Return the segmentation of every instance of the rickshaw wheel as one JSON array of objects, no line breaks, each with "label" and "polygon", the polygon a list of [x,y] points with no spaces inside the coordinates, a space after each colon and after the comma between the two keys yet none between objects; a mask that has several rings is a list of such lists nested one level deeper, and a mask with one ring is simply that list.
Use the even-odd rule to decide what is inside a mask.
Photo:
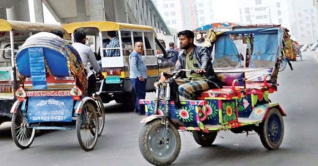
[{"label": "rickshaw wheel", "polygon": [[281,114],[277,108],[271,108],[265,119],[261,125],[260,126],[260,131],[259,133],[261,141],[264,147],[268,149],[269,150],[274,150],[279,148],[283,140],[284,134],[284,124],[283,119]]},{"label": "rickshaw wheel", "polygon": [[105,109],[103,103],[103,102],[100,96],[96,97],[98,98],[98,101],[100,105],[100,109],[98,109],[97,113],[99,120],[99,129],[98,136],[101,136],[103,132],[105,124]]},{"label": "rickshaw wheel", "polygon": [[14,141],[14,142],[20,149],[24,149],[29,148],[32,143],[33,143],[35,136],[35,129],[27,127],[27,121],[26,117],[22,114],[21,109],[21,104],[18,108],[17,112],[13,114],[12,120],[11,131],[12,137]]},{"label": "rickshaw wheel", "polygon": [[139,137],[139,147],[142,154],[145,159],[150,163],[154,165],[161,166],[169,165],[174,162],[177,158],[180,152],[181,146],[181,139],[178,131],[174,125],[170,123],[168,132],[167,130],[166,132],[165,125],[161,123],[161,119],[160,119],[153,121],[145,125],[142,130]]},{"label": "rickshaw wheel", "polygon": [[287,65],[287,60],[286,59],[282,59],[279,63],[279,72],[284,71]]},{"label": "rickshaw wheel", "polygon": [[99,125],[98,114],[97,116],[96,108],[92,103],[88,102],[86,102],[82,107],[82,112],[77,117],[76,125],[77,135],[79,143],[83,150],[88,151],[89,151],[93,150],[97,142],[98,137]]},{"label": "rickshaw wheel", "polygon": [[201,131],[193,131],[193,136],[197,144],[198,144],[204,147],[209,146],[211,146],[214,141],[215,141],[217,134],[216,130],[215,132],[205,133]]}]

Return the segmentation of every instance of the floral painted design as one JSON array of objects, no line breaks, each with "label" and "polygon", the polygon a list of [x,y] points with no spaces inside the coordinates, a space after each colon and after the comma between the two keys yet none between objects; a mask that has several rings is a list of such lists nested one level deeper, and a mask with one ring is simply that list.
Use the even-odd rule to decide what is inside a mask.
[{"label": "floral painted design", "polygon": [[194,120],[194,116],[192,111],[184,107],[180,108],[182,109],[179,109],[176,115],[178,119],[183,121],[184,122],[192,122]]},{"label": "floral painted design", "polygon": [[208,115],[207,119],[210,120],[217,116],[219,111],[216,106],[217,105],[215,105],[212,103],[208,102],[208,104],[204,107],[206,107],[207,115]]},{"label": "floral painted design", "polygon": [[232,121],[237,119],[235,111],[235,102],[224,102],[222,105],[222,106],[223,122],[227,122]]}]

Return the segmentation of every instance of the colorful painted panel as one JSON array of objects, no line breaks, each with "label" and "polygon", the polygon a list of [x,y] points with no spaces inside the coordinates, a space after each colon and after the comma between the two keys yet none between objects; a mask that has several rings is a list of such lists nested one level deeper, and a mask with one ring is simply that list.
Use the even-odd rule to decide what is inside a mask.
[{"label": "colorful painted panel", "polygon": [[251,120],[255,120],[259,121],[262,120],[268,108],[268,105],[267,105],[263,104],[265,105],[260,105],[254,108],[252,113],[249,118]]},{"label": "colorful painted panel", "polygon": [[241,118],[245,118],[249,117],[252,111],[252,106],[251,95],[248,95],[245,97],[237,100],[238,112],[239,117]]},{"label": "colorful painted panel", "polygon": [[259,105],[261,105],[269,103],[269,93],[270,92],[266,91],[263,93],[257,94],[253,94],[251,95],[252,101],[252,105],[253,107]]},{"label": "colorful painted panel", "polygon": [[236,112],[237,114],[236,109],[236,100],[223,100],[221,101],[222,103],[222,124],[230,123],[233,122],[237,121],[238,118]]},{"label": "colorful painted panel", "polygon": [[226,86],[232,86],[233,81],[236,79],[242,80],[240,81],[236,82],[235,86],[244,86],[244,81],[242,79],[244,78],[244,73],[217,73],[218,78],[224,83],[225,83]]},{"label": "colorful painted panel", "polygon": [[206,107],[208,116],[206,120],[202,122],[204,123],[203,124],[211,125],[215,125],[219,124],[219,100],[207,100],[207,104]]}]

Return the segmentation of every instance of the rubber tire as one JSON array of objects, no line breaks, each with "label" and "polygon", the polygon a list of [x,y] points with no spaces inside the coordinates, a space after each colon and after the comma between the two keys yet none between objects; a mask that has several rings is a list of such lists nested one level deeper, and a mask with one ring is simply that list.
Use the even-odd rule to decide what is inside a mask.
[{"label": "rubber tire", "polygon": [[99,95],[98,97],[98,101],[100,102],[101,106],[101,115],[103,118],[103,125],[100,125],[100,120],[99,123],[99,129],[98,136],[101,136],[103,132],[105,125],[105,110],[102,99]]},{"label": "rubber tire", "polygon": [[27,145],[21,145],[17,139],[16,134],[15,128],[16,126],[15,121],[18,115],[18,112],[21,112],[21,105],[20,105],[17,110],[17,113],[14,113],[12,117],[11,129],[11,133],[13,140],[17,147],[19,147],[21,149],[26,149],[30,147],[34,140],[35,136],[35,129],[32,129],[32,133],[30,139],[30,140]]},{"label": "rubber tire", "polygon": [[[279,148],[283,140],[284,134],[284,124],[283,119],[281,114],[277,108],[271,108],[268,113],[262,124],[261,122],[259,133],[261,141],[264,147],[269,150],[274,150]],[[281,123],[281,136],[280,140],[276,143],[273,143],[269,140],[268,135],[268,122],[271,115],[274,115],[275,113],[278,117]]]},{"label": "rubber tire", "polygon": [[204,147],[211,146],[215,140],[217,135],[217,132],[205,133],[201,131],[193,131],[193,135],[194,139],[196,142],[198,144]]},{"label": "rubber tire", "polygon": [[150,132],[153,128],[157,128],[163,125],[162,123],[161,125],[161,119],[157,119],[148,123],[143,127],[141,132],[139,136],[139,148],[144,158],[150,163],[157,166],[165,166],[169,165],[174,162],[177,158],[180,152],[181,148],[181,140],[180,135],[178,131],[174,125],[170,123],[170,130],[175,134],[176,138],[176,149],[172,156],[167,160],[163,161],[160,161],[156,159],[155,158],[152,154],[148,146],[148,140]]},{"label": "rubber tire", "polygon": [[[80,131],[81,127],[81,118],[83,114],[83,112],[82,113],[77,115],[76,128],[77,132],[77,136],[79,143],[83,150],[88,151],[89,151],[93,150],[97,142],[98,138],[98,132],[95,132],[97,133],[90,131],[92,132],[90,133],[95,135],[95,139],[93,145],[94,146],[88,147],[87,148],[83,142]],[[96,109],[94,105],[95,104],[89,103],[91,102],[86,102],[82,107],[83,109],[81,110],[84,110],[85,107],[83,106],[87,105],[92,106],[90,107],[94,109],[93,111],[93,115],[95,118],[96,123],[97,121],[97,127],[98,125],[98,119]]]},{"label": "rubber tire", "polygon": [[283,59],[283,60],[278,63],[281,63],[282,63],[282,67],[281,68],[281,64],[279,66],[279,72],[280,72],[284,71],[287,66],[287,60]]}]

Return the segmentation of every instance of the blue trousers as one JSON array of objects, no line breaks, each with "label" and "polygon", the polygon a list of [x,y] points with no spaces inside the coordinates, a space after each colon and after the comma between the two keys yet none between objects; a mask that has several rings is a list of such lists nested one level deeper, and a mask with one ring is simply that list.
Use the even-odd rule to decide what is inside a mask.
[{"label": "blue trousers", "polygon": [[136,111],[140,113],[141,114],[145,113],[145,109],[144,105],[140,105],[139,102],[140,99],[145,99],[146,95],[146,85],[147,79],[144,79],[144,81],[139,81],[139,79],[137,78],[130,78],[134,91],[136,95],[136,103],[135,107]]}]

